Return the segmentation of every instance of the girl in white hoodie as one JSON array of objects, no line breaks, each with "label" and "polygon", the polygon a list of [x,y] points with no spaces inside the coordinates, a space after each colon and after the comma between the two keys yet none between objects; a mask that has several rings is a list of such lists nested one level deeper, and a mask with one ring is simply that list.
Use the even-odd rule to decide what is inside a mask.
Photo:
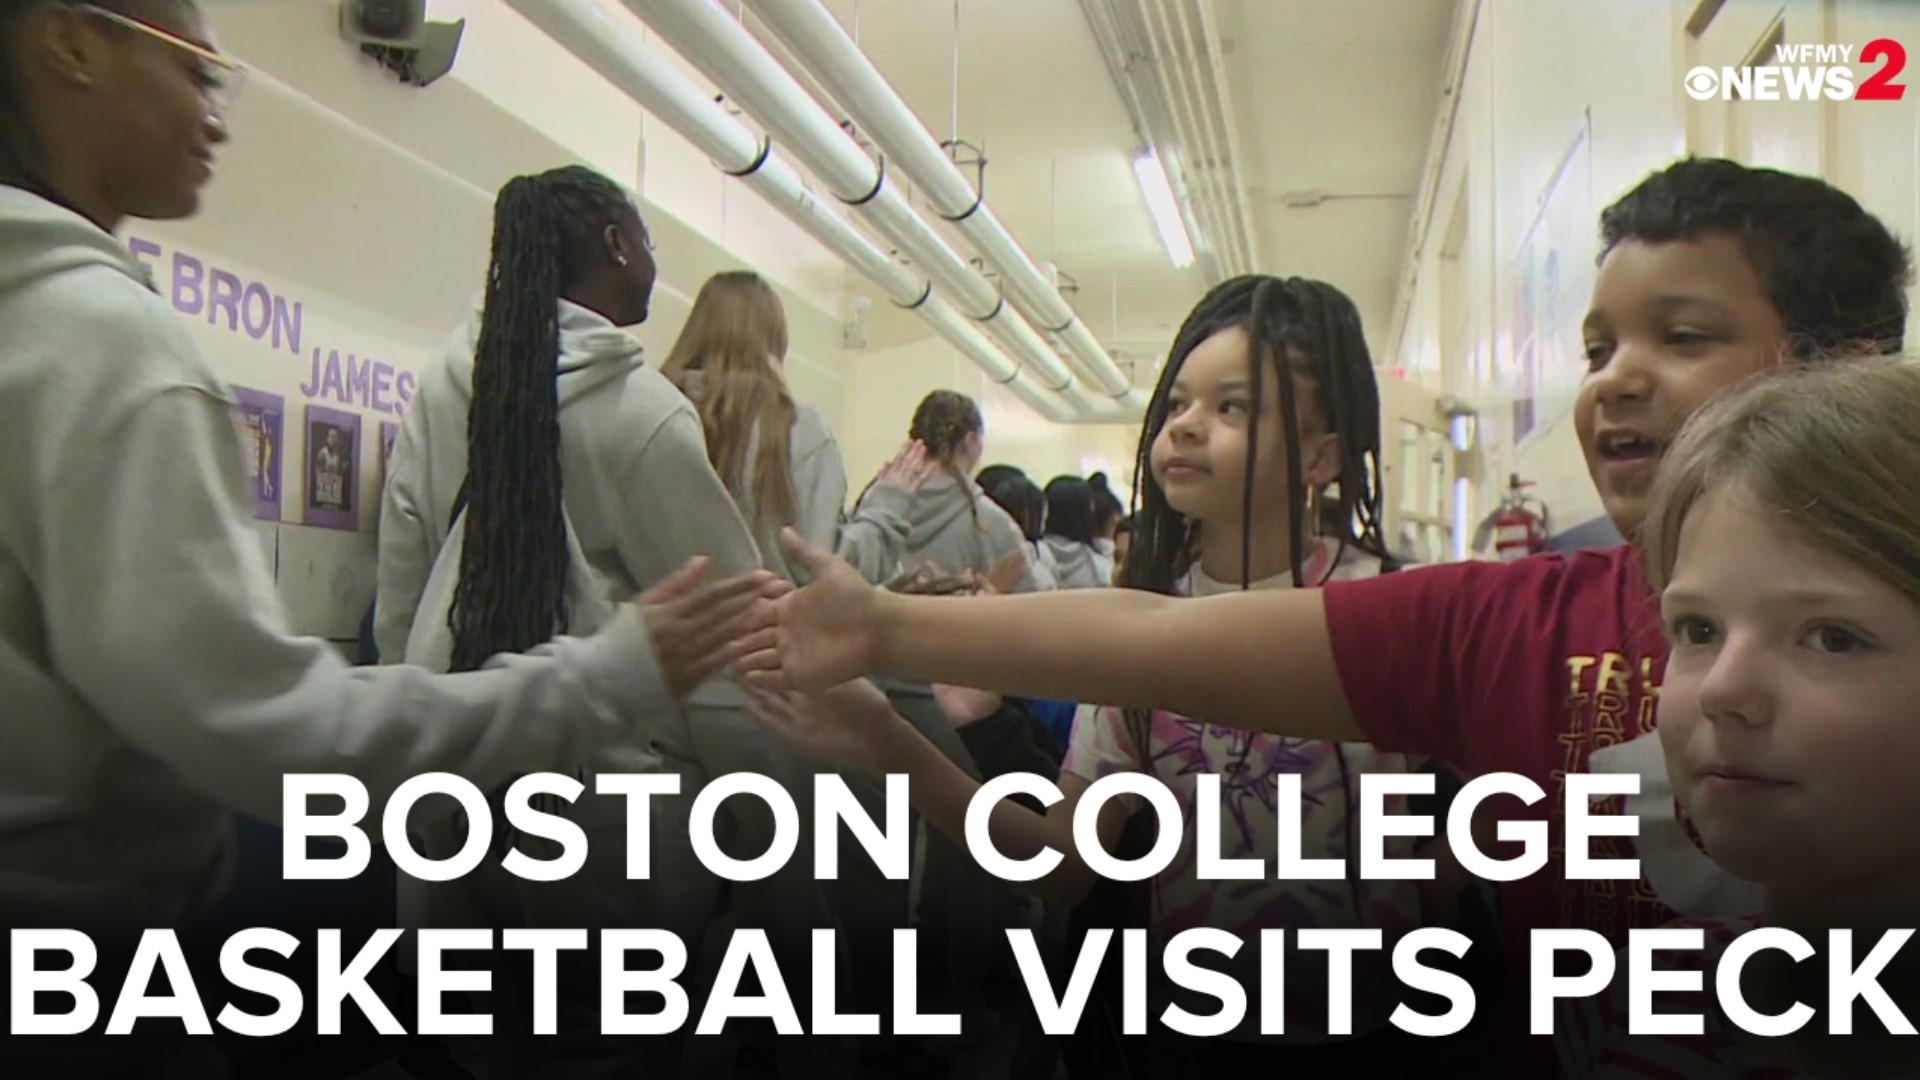
[{"label": "girl in white hoodie", "polygon": [[[729,656],[714,637],[743,611],[758,578],[646,610],[627,605],[593,638],[540,636],[541,647],[474,662],[470,673],[437,677],[419,668],[354,668],[327,642],[293,636],[254,532],[233,394],[113,232],[126,218],[177,219],[192,215],[226,129],[221,117],[240,65],[220,53],[196,5],[186,0],[106,0],[93,4],[0,2],[0,461],[0,699],[0,925],[77,928],[94,940],[93,985],[118,989],[141,931],[183,926],[216,900],[229,880],[233,812],[278,820],[284,773],[349,773],[367,788],[373,821],[396,786],[421,772],[452,772],[489,786],[520,772],[570,768],[592,747],[624,740]],[[175,1042],[178,1024],[141,1025],[167,1046],[136,1036],[99,1037],[110,1011],[103,1007],[86,1036],[0,1039],[0,1076],[159,1075],[171,1056],[207,1053]],[[219,1061],[193,1061],[177,1074],[214,1079],[225,1072]],[[38,957],[41,969],[67,965],[59,955]]]},{"label": "girl in white hoodie", "polygon": [[1054,575],[1061,589],[1108,588],[1113,576],[1111,549],[1103,552],[1099,545],[1099,512],[1093,487],[1085,480],[1076,476],[1060,476],[1049,482],[1045,489],[1047,508],[1043,541]]},{"label": "girl in white hoodie", "polygon": [[[932,466],[920,444],[911,440],[882,470],[854,515],[846,515],[847,474],[837,441],[818,408],[794,399],[783,370],[789,343],[785,312],[777,294],[761,275],[745,270],[719,273],[705,282],[660,373],[683,391],[700,414],[709,459],[759,543],[767,569],[799,583],[808,580],[786,561],[776,537],[787,526],[851,564],[876,584],[898,575],[909,530],[909,511]],[[787,870],[765,881],[734,884],[731,893],[740,923],[780,931],[799,960],[786,970],[805,971],[812,960],[800,931],[834,927],[852,959],[856,985],[842,987],[841,994],[879,990],[882,1001],[890,981],[890,913],[885,906],[848,908],[894,889],[857,858],[837,886],[812,880],[811,837],[804,837]],[[809,820],[817,765],[758,732],[742,711],[715,709],[689,728],[690,742],[667,748],[667,762],[682,772],[682,791],[666,813],[673,821],[685,816],[700,785],[725,773],[747,771],[777,779]],[[744,857],[765,850],[774,838],[772,821],[753,800],[733,800],[727,806]],[[784,1040],[778,1050],[790,1075],[815,1070],[832,1054],[829,1040]],[[709,907],[720,885],[691,860],[675,871],[696,911]],[[881,814],[880,791],[857,788],[874,797],[868,811]]]},{"label": "girl in white hoodie", "polygon": [[836,438],[817,408],[794,399],[783,372],[789,334],[782,304],[772,287],[753,271],[728,271],[713,276],[702,287],[687,322],[661,370],[695,404],[702,422],[710,459],[754,533],[769,569],[795,580],[777,539],[780,528],[791,525],[814,545],[834,550],[876,584],[896,575],[910,527],[908,516],[913,497],[929,472],[924,447],[912,440],[887,464],[855,514],[846,515],[847,474]]},{"label": "girl in white hoodie", "polygon": [[[728,572],[749,572],[761,563],[754,539],[708,459],[699,419],[684,395],[644,361],[640,344],[625,328],[645,321],[656,275],[649,237],[632,200],[613,182],[582,167],[510,179],[496,199],[492,261],[482,302],[422,381],[397,442],[383,506],[376,627],[383,655],[463,666],[491,651],[544,640],[556,618],[571,616],[567,577],[571,538],[597,588],[619,596],[649,587],[697,551]],[[632,883],[625,878],[625,798],[589,795],[569,812],[590,837],[587,866],[565,882],[532,885],[493,868],[431,890],[415,890],[411,915],[453,925],[604,927],[651,924],[675,930],[696,947],[713,898],[675,873]],[[563,958],[558,1038],[496,1038],[489,1046],[490,1075],[565,1076],[590,1057],[594,1076],[612,1060],[632,1069],[665,1055],[645,1051],[636,1041],[599,1037],[597,960],[583,951]],[[666,769],[660,754],[688,754],[702,724],[669,707],[650,718],[650,738],[607,748],[587,764],[604,773]],[[659,866],[694,866],[684,820],[661,801],[653,813],[654,858]],[[722,678],[693,692],[688,709],[725,717],[739,691]],[[435,565],[458,559],[450,615],[444,596],[435,603]],[[428,834],[430,842],[456,851],[463,839],[456,823]],[[496,989],[525,992],[525,978],[496,976]],[[458,550],[449,546],[463,508],[466,516]],[[451,649],[434,641],[450,625]],[[569,958],[578,962],[577,980],[567,980]],[[504,1018],[495,1033],[517,1032]]]}]

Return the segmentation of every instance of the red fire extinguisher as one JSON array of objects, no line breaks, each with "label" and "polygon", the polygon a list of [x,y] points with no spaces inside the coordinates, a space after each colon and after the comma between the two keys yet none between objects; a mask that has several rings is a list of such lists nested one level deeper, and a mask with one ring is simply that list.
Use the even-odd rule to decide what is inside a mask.
[{"label": "red fire extinguisher", "polygon": [[1548,511],[1544,503],[1529,493],[1535,485],[1513,473],[1510,478],[1508,491],[1501,504],[1476,530],[1475,549],[1485,551],[1488,541],[1492,540],[1497,558],[1501,561],[1516,561],[1545,551],[1550,533]]}]

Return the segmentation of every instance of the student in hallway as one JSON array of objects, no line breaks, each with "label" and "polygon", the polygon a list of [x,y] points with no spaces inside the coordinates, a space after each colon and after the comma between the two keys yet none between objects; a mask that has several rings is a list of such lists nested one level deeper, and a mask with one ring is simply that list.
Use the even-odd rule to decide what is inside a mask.
[{"label": "student in hallway", "polygon": [[[216,900],[228,878],[233,811],[278,821],[284,773],[349,773],[367,787],[375,821],[392,790],[417,773],[447,771],[489,785],[520,772],[571,768],[594,748],[646,737],[645,725],[728,660],[727,632],[768,578],[754,573],[706,590],[664,568],[655,598],[625,606],[592,638],[564,637],[475,662],[470,673],[438,677],[418,668],[355,668],[329,643],[292,635],[255,535],[234,395],[114,233],[128,217],[170,221],[193,215],[227,130],[222,116],[239,66],[221,54],[197,5],[187,0],[107,0],[99,5],[0,3],[0,457],[10,463],[0,481],[0,703],[0,912],[7,926],[62,926],[93,935],[96,985],[119,985],[141,929],[181,927]],[[114,1075],[200,1052],[162,1023],[143,1036],[5,1040],[0,1073],[9,1076]],[[219,1077],[221,1063],[195,1060],[180,1075]]]},{"label": "student in hallway", "polygon": [[[993,582],[999,592],[1028,592],[1040,588],[1030,560],[1024,556],[1024,539],[1016,523],[969,478],[984,456],[986,433],[980,409],[971,398],[953,391],[939,390],[929,393],[914,410],[908,437],[922,445],[939,470],[919,489],[911,513],[911,531],[903,557],[907,572],[930,566],[947,575],[1005,575],[1007,580]],[[862,508],[875,495],[871,488],[860,499]]]},{"label": "student in hallway", "polygon": [[784,373],[789,340],[785,313],[778,295],[762,277],[749,270],[717,274],[705,283],[661,372],[695,404],[703,427],[710,460],[754,533],[769,569],[793,579],[777,539],[780,528],[791,526],[816,546],[833,549],[872,582],[879,583],[897,574],[910,528],[908,517],[914,497],[933,469],[922,446],[910,441],[887,463],[851,518],[845,511],[849,483],[838,442],[817,407],[794,399]]},{"label": "student in hallway", "polygon": [[1022,470],[1008,465],[993,465],[980,470],[974,481],[1015,523],[1025,541],[1025,550],[1037,589],[1044,591],[1058,587],[1044,542],[1046,503],[1044,493]]},{"label": "student in hallway", "polygon": [[[1912,1035],[1895,1035],[1867,1008],[1856,1011],[1852,1035],[1829,1035],[1829,931],[1850,930],[1859,967],[1888,930],[1909,930],[1920,899],[1920,842],[1911,828],[1888,826],[1920,818],[1920,439],[1920,366],[1902,360],[1825,365],[1771,378],[1695,416],[1667,456],[1639,539],[1672,651],[1659,706],[1659,736],[1681,805],[1703,849],[1728,873],[1764,886],[1762,905],[1744,916],[1677,923],[1699,934],[1700,948],[1665,951],[1657,963],[1698,977],[1698,991],[1662,992],[1658,1011],[1703,1016],[1699,1034],[1630,1035],[1629,957],[1621,950],[1612,987],[1594,997],[1562,1001],[1556,1032],[1568,1076],[1578,1080],[1653,1078],[1886,1077],[1913,1075]],[[1773,1037],[1749,1034],[1729,1020],[1711,986],[1734,938],[1762,927],[1796,933],[1820,952],[1819,961],[1763,949],[1744,964],[1740,984],[1748,1006],[1764,1016],[1783,1016],[1805,1001],[1815,1013],[1798,1032]],[[1920,960],[1908,946],[1875,976],[1885,998],[1909,1020],[1920,1014]]]},{"label": "student in hallway", "polygon": [[[818,408],[795,399],[784,374],[789,343],[784,307],[770,283],[752,271],[730,271],[705,282],[661,372],[692,401],[702,422],[709,459],[759,543],[769,570],[804,582],[778,545],[778,531],[788,526],[835,553],[873,583],[888,580],[900,573],[916,495],[935,468],[920,443],[910,441],[882,467],[854,514],[847,514],[848,481],[839,445]],[[774,906],[799,907],[781,900],[801,892],[831,909],[859,985],[843,986],[843,993],[873,993],[891,946],[889,924],[861,912],[886,911],[896,892],[904,912],[904,890],[850,871],[832,886],[807,880],[811,857],[802,855],[786,880],[730,886],[749,919],[765,920]],[[714,710],[689,727],[690,744],[668,755],[668,763],[684,772],[682,795],[670,802],[670,820],[684,820],[701,785],[728,771],[749,771],[778,780],[804,810],[811,805],[816,765],[766,738],[737,710]],[[694,912],[718,902],[723,886],[694,861],[674,872]],[[740,846],[748,853],[764,850],[770,838],[764,824],[758,824]],[[859,789],[878,813],[880,790]],[[813,1039],[813,1050],[831,1040]]]},{"label": "student in hallway", "polygon": [[[1391,567],[1380,538],[1379,394],[1357,311],[1345,294],[1322,282],[1246,275],[1223,283],[1205,296],[1185,322],[1148,405],[1137,457],[1144,498],[1124,585],[1151,594],[1202,596],[1269,590],[1318,589],[1333,581],[1370,578]],[[1101,882],[1076,854],[1072,831],[1081,798],[1095,781],[1116,772],[1141,772],[1166,784],[1182,805],[1187,830],[1171,865],[1143,887],[1151,937],[1161,947],[1183,929],[1208,926],[1255,940],[1262,929],[1369,928],[1393,941],[1424,924],[1419,883],[1343,881],[1242,883],[1229,889],[1196,876],[1203,841],[1195,828],[1200,776],[1221,777],[1216,849],[1222,858],[1263,858],[1277,848],[1278,825],[1268,785],[1280,774],[1297,774],[1314,807],[1301,828],[1305,857],[1356,859],[1357,775],[1409,771],[1409,760],[1359,744],[1250,735],[1165,711],[1082,707],[1061,772],[1062,800],[1045,809],[1005,802],[991,821],[996,848],[1018,860],[1049,847],[1067,857],[1029,889],[1064,907],[1081,907]],[[1124,1038],[1092,1009],[1081,1043],[1122,1045],[1126,1062],[1077,1061],[1075,1074],[1162,1076],[1181,1071],[1385,1062],[1406,1048],[1387,1023],[1401,995],[1386,951],[1353,958],[1353,1038],[1329,1032],[1327,998],[1307,988],[1328,986],[1326,955],[1288,949],[1287,1036],[1262,1036],[1259,1009],[1220,1039],[1184,1038],[1156,1025],[1147,1039]],[[924,745],[895,737],[900,726],[882,699],[845,692],[844,726],[782,710],[777,698],[753,706],[774,728],[796,734],[801,745],[834,761],[910,776],[916,805],[949,836],[964,837],[966,808],[980,784]],[[1360,499],[1359,532],[1324,533],[1317,510],[1321,494],[1336,482]],[[1144,803],[1128,798],[1107,804],[1097,824],[1101,844],[1113,852]],[[1212,1004],[1156,981],[1148,1010],[1156,1016],[1171,1004],[1206,1014]],[[1253,948],[1218,967],[1248,989],[1260,986],[1263,959]],[[1094,925],[1130,925],[1124,903],[1093,915]],[[1389,843],[1389,858],[1412,855],[1411,837]],[[1092,527],[1093,499],[1079,523]]]},{"label": "student in hallway", "polygon": [[1099,535],[1098,510],[1093,488],[1083,479],[1073,476],[1060,476],[1049,482],[1045,487],[1046,506],[1044,546],[1048,563],[1060,589],[1108,588],[1114,574],[1110,550],[1103,552]]},{"label": "student in hallway", "polygon": [[[1367,741],[1384,751],[1435,757],[1462,775],[1510,771],[1533,779],[1547,796],[1533,805],[1493,799],[1482,812],[1510,820],[1546,820],[1557,845],[1562,837],[1563,775],[1597,769],[1650,733],[1667,650],[1632,545],[1601,551],[1426,567],[1315,590],[1260,591],[1184,601],[1127,589],[943,602],[883,595],[842,574],[786,597],[749,663],[761,684],[823,690],[871,668],[1029,695],[1085,698],[1131,708],[1165,707],[1215,723],[1292,736]],[[1910,266],[1906,248],[1852,198],[1819,180],[1716,160],[1687,159],[1651,175],[1602,215],[1603,256],[1585,324],[1588,370],[1574,408],[1575,427],[1601,500],[1622,536],[1636,536],[1658,458],[1681,424],[1708,399],[1758,373],[1818,356],[1889,353],[1902,347]],[[1642,861],[1648,879],[1631,886],[1568,880],[1559,857],[1538,873],[1499,888],[1511,968],[1502,1016],[1503,1075],[1533,1077],[1554,1069],[1550,1040],[1527,1035],[1528,933],[1533,928],[1586,927],[1622,944],[1629,927],[1662,925],[1675,911],[1724,915],[1751,902],[1750,892],[1704,861]],[[1597,841],[1596,857],[1625,857],[1681,827],[1657,796],[1640,816],[1640,843]],[[1642,789],[1658,791],[1665,779],[1643,771]]]},{"label": "student in hallway", "polygon": [[[622,596],[650,587],[692,552],[703,552],[726,572],[748,572],[761,563],[755,542],[707,457],[699,420],[683,395],[646,361],[630,329],[647,320],[657,273],[650,237],[630,195],[588,168],[570,166],[507,181],[496,197],[491,262],[473,313],[451,336],[438,364],[427,367],[395,446],[382,512],[376,621],[382,656],[459,670],[492,650],[545,639],[557,612],[574,621],[590,618],[592,593]],[[627,817],[622,797],[589,795],[567,811],[594,838],[587,867],[564,883],[524,883],[494,865],[453,884],[402,883],[408,911],[437,925],[621,926],[642,913],[652,922],[693,928],[707,912],[670,904],[669,886],[626,881],[623,855]],[[489,1044],[490,1068],[498,1074],[566,1077],[648,1057],[636,1041],[598,1037],[598,977],[592,956],[575,954],[581,968],[562,984],[558,1037],[529,1041],[503,1020]],[[664,710],[639,740],[604,749],[587,763],[594,772],[640,772],[661,768],[654,741],[678,741],[687,724],[678,710]],[[428,844],[450,856],[464,839],[444,822],[427,833]],[[518,973],[502,972],[495,977],[500,992],[526,989]],[[724,679],[693,694],[694,708],[724,692]]]}]

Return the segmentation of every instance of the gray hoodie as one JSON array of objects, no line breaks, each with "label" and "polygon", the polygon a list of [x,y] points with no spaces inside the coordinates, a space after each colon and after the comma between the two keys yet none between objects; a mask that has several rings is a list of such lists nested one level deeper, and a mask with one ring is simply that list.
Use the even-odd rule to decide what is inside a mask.
[{"label": "gray hoodie", "polygon": [[631,737],[633,718],[672,708],[637,609],[629,606],[597,637],[560,640],[531,656],[506,658],[475,674],[436,678],[416,668],[354,668],[326,641],[292,637],[253,526],[233,397],[120,242],[82,217],[31,193],[0,186],[0,463],[0,779],[0,914],[71,927],[176,926],[214,898],[226,882],[232,809],[277,821],[285,772],[352,773],[369,789],[372,822],[395,786],[420,772],[449,771],[490,786],[520,771],[568,767],[592,746]]},{"label": "gray hoodie", "polygon": [[1047,554],[1050,569],[1060,589],[1106,588],[1111,585],[1112,559],[1110,554],[1104,554],[1095,546],[1078,542],[1059,535],[1046,535],[1041,542]]},{"label": "gray hoodie", "polygon": [[[832,551],[856,567],[867,580],[878,584],[898,574],[910,527],[911,495],[893,488],[873,488],[851,517],[846,512],[848,483],[844,459],[832,431],[817,407],[797,401],[789,449],[796,515],[793,526],[811,545]],[[778,527],[756,528],[756,539],[766,568],[796,583],[805,584],[800,569],[791,564],[778,540]],[[750,436],[745,456],[747,475],[740,477],[736,502],[743,519],[751,524],[755,518],[753,463],[758,460],[759,432],[757,426]],[[704,372],[687,371],[680,383],[691,400],[700,401],[705,391]]]},{"label": "gray hoodie", "polygon": [[[1026,567],[1014,592],[1041,591],[1042,587],[1034,568],[1034,555],[1012,518],[973,481],[939,469],[913,498],[910,519],[912,529],[903,554],[903,568],[909,570],[924,563],[934,563],[944,572],[958,574],[970,570],[986,575],[1014,551],[1027,551]],[[860,508],[887,497],[877,485],[863,495]]]},{"label": "gray hoodie", "polygon": [[[699,419],[684,394],[645,363],[639,340],[594,312],[559,300],[561,351],[558,377],[565,506],[588,562],[611,583],[616,596],[632,596],[670,575],[698,554],[711,558],[710,581],[759,567],[761,554],[737,509],[709,463]],[[466,324],[451,336],[438,362],[425,371],[396,442],[382,506],[375,624],[377,645],[383,658],[404,657],[408,636],[436,557],[452,526],[452,508],[468,466],[468,415],[482,308],[477,302]],[[716,678],[690,696],[700,704],[738,704],[738,687]]]}]

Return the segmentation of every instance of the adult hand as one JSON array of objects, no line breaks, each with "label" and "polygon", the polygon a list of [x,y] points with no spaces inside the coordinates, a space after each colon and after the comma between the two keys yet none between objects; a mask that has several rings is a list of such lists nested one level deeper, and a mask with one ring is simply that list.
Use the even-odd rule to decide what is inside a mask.
[{"label": "adult hand", "polygon": [[781,532],[782,546],[810,582],[782,598],[767,612],[757,614],[738,667],[746,684],[763,690],[821,692],[869,672],[878,650],[876,608],[878,591],[850,564],[804,540],[791,527]]},{"label": "adult hand", "polygon": [[702,587],[699,581],[711,563],[706,557],[697,557],[638,597],[649,639],[672,695],[677,701],[725,666],[734,663],[751,647],[750,632],[773,602],[792,590],[791,584],[766,570],[757,570]]}]

